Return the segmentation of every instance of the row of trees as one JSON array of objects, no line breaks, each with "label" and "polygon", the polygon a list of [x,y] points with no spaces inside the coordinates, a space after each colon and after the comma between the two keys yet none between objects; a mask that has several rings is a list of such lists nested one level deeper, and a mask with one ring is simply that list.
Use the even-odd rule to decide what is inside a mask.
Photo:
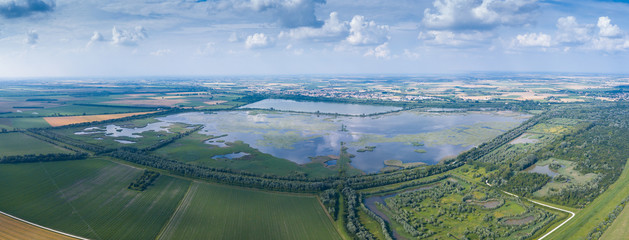
[{"label": "row of trees", "polygon": [[145,170],[142,175],[137,178],[132,182],[129,184],[128,189],[132,190],[141,191],[145,191],[148,186],[152,185],[155,180],[160,176],[160,173],[153,171],[149,170]]},{"label": "row of trees", "polygon": [[345,226],[349,233],[353,235],[357,239],[363,239],[372,240],[376,238],[364,227],[360,221],[357,213],[357,209],[361,204],[361,196],[353,189],[349,187],[345,187],[342,191],[345,198],[346,207],[345,210],[344,217],[346,221],[346,226]]},{"label": "row of trees", "polygon": [[251,175],[227,171],[226,169],[219,169],[185,163],[164,158],[133,149],[120,148],[107,154],[110,156],[137,164],[165,170],[178,175],[208,180],[221,183],[279,191],[296,192],[319,192],[331,188],[334,184],[333,182],[313,181],[287,180],[276,178],[267,178]]},{"label": "row of trees", "polygon": [[61,161],[72,160],[79,160],[84,159],[88,157],[87,153],[80,152],[78,153],[67,154],[63,153],[39,154],[33,154],[14,156],[5,156],[0,159],[0,163],[20,163],[43,162]]}]

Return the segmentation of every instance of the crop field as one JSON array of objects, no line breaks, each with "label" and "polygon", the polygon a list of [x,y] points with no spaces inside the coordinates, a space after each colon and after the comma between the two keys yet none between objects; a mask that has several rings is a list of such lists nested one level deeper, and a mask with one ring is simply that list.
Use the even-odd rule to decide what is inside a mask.
[{"label": "crop field", "polygon": [[[322,177],[337,174],[337,172],[325,167],[322,162],[316,162],[300,165],[285,159],[278,158],[268,154],[263,153],[242,142],[238,141],[231,143],[224,147],[219,147],[204,143],[209,137],[205,135],[194,133],[155,151],[156,154],[180,161],[185,162],[214,167],[236,169],[263,174],[288,175],[302,173],[314,177]],[[249,155],[233,159],[213,159],[213,156],[229,154],[239,152],[248,153]]]},{"label": "crop field", "polygon": [[194,182],[177,211],[163,231],[159,239],[298,239],[340,239],[339,235],[318,201],[314,196],[307,196],[284,194],[251,190],[235,187]]},{"label": "crop field", "polygon": [[86,122],[101,121],[113,119],[117,119],[131,116],[142,115],[146,114],[155,113],[155,111],[151,112],[138,112],[134,113],[114,114],[92,115],[73,116],[59,117],[44,117],[44,120],[54,127]]},{"label": "crop field", "polygon": [[14,219],[4,215],[0,214],[0,239],[9,240],[19,240],[23,239],[40,240],[70,240],[75,238],[68,237],[60,234],[37,227]]},{"label": "crop field", "polygon": [[77,105],[68,104],[64,105],[47,108],[23,109],[18,109],[11,113],[5,114],[5,116],[30,117],[44,117],[67,116],[95,115],[108,114],[129,113],[140,112],[144,112],[152,110],[148,108],[144,108],[121,106],[105,106],[97,105],[99,106],[87,105]]},{"label": "crop field", "polygon": [[39,163],[7,164],[0,167],[0,182],[9,183],[0,185],[0,210],[34,223],[57,230],[92,239],[154,239],[168,220],[182,198],[191,182],[166,176],[160,176],[153,186],[142,192],[127,189],[128,184],[142,174],[142,170],[100,159]]},{"label": "crop field", "polygon": [[42,118],[0,118],[0,128],[3,128],[8,130],[19,129],[37,128],[50,127],[50,125]]},{"label": "crop field", "polygon": [[[566,240],[571,239],[585,239],[588,234],[602,222],[605,221],[607,217],[619,203],[629,195],[629,164],[628,160],[620,177],[614,184],[610,185],[608,189],[596,198],[593,202],[589,203],[586,207],[576,214],[574,218],[552,234],[548,236],[548,239]],[[611,237],[620,235],[626,236],[626,229],[621,230],[612,230],[619,228],[617,226],[607,230],[612,231],[603,235],[611,238],[602,238],[605,239],[618,239]],[[626,219],[623,221],[620,217],[615,221],[622,221],[614,224],[626,224]]]},{"label": "crop field", "polygon": [[11,156],[31,154],[40,154],[63,153],[71,153],[71,151],[40,140],[22,133],[16,132],[12,132],[8,133],[0,133],[0,142],[2,143],[0,146],[0,157],[7,156]]}]

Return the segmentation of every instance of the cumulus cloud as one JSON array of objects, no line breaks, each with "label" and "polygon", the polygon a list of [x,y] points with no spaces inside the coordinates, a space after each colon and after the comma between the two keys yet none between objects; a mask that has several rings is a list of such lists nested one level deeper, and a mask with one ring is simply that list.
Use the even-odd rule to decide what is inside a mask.
[{"label": "cumulus cloud", "polygon": [[531,15],[535,13],[539,7],[536,0],[435,0],[433,4],[434,9],[429,8],[425,9],[422,22],[424,26],[430,29],[451,30],[479,30],[492,29],[498,26],[505,25],[520,25],[528,23],[532,20]]},{"label": "cumulus cloud", "polygon": [[87,43],[87,47],[89,47],[93,45],[94,43],[103,41],[105,40],[103,36],[97,31],[95,31],[90,39],[91,40]]},{"label": "cumulus cloud", "polygon": [[471,47],[480,45],[486,42],[490,38],[494,36],[492,33],[481,31],[474,30],[474,31],[457,32],[444,30],[431,30],[424,32],[420,32],[418,39],[429,45],[437,45],[457,47]]},{"label": "cumulus cloud", "polygon": [[525,47],[550,47],[551,45],[551,36],[543,33],[526,33],[528,34],[517,35],[517,36],[514,42],[515,45]]},{"label": "cumulus cloud", "polygon": [[350,33],[346,40],[349,44],[354,45],[376,45],[381,44],[388,41],[389,25],[378,25],[373,21],[366,21],[364,16],[357,15],[352,18],[349,24],[350,28],[349,33]]},{"label": "cumulus cloud", "polygon": [[211,55],[215,53],[216,51],[216,43],[212,42],[208,42],[203,46],[198,49],[197,50],[196,54],[199,55]]},{"label": "cumulus cloud", "polygon": [[36,12],[45,12],[52,11],[56,5],[54,0],[0,0],[0,15],[6,18],[15,18],[28,16]]},{"label": "cumulus cloud", "polygon": [[141,26],[136,26],[134,30],[129,30],[119,29],[113,26],[112,33],[112,43],[116,45],[133,46],[137,45],[139,41],[146,39],[148,36],[145,29]]},{"label": "cumulus cloud", "polygon": [[390,51],[388,47],[388,42],[386,42],[372,49],[370,49],[363,55],[366,56],[373,56],[377,58],[385,59],[389,59],[390,57]]},{"label": "cumulus cloud", "polygon": [[346,37],[349,31],[349,23],[346,21],[340,21],[337,12],[333,12],[329,14],[329,19],[325,20],[325,21],[321,28],[303,27],[292,29],[290,31],[281,33],[279,37],[289,37],[293,39],[307,39],[317,41],[332,41],[342,39]]},{"label": "cumulus cloud", "polygon": [[613,38],[621,36],[622,32],[618,26],[616,25],[611,24],[611,21],[609,17],[605,16],[602,17],[599,17],[597,25],[599,29],[599,34],[602,38],[603,37]]},{"label": "cumulus cloud", "polygon": [[38,40],[39,40],[39,36],[37,32],[33,30],[32,30],[28,32],[27,31],[26,36],[24,40],[24,43],[29,45],[33,45],[37,44]]},{"label": "cumulus cloud", "polygon": [[594,25],[583,25],[579,24],[574,16],[565,17],[559,18],[556,25],[557,31],[555,39],[558,43],[571,44],[583,44],[591,39],[591,30]]},{"label": "cumulus cloud", "polygon": [[610,52],[624,51],[629,48],[629,37],[619,26],[611,24],[611,19],[605,16],[599,17],[596,25],[592,24],[579,24],[574,16],[559,18],[556,25],[557,30],[554,38],[547,34],[541,33],[533,33],[519,34],[512,42],[512,46],[537,47],[558,47],[562,48],[566,51],[571,49],[592,50],[598,50]]},{"label": "cumulus cloud", "polygon": [[248,36],[245,42],[245,44],[246,48],[251,49],[258,49],[271,47],[273,43],[272,39],[263,33],[256,33]]}]

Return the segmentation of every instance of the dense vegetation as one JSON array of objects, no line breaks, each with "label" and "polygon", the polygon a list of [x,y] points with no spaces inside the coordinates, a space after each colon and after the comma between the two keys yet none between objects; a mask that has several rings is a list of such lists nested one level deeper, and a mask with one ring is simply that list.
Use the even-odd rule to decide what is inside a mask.
[{"label": "dense vegetation", "polygon": [[146,170],[145,170],[142,175],[137,178],[132,182],[131,182],[127,188],[131,190],[142,191],[146,190],[148,186],[152,185],[156,179],[160,176],[160,173],[154,171]]},{"label": "dense vegetation", "polygon": [[0,158],[0,163],[19,163],[42,162],[62,161],[71,160],[75,160],[86,159],[89,154],[80,152],[81,153],[66,154],[62,153],[40,154],[36,154],[38,155],[33,154],[13,156],[5,156]]}]

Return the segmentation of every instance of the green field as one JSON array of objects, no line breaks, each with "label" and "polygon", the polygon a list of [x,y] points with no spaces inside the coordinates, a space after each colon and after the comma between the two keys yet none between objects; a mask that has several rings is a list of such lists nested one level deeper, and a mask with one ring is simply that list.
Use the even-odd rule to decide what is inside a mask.
[{"label": "green field", "polygon": [[47,108],[33,109],[22,109],[21,112],[14,112],[6,114],[5,116],[19,116],[30,117],[35,116],[39,117],[60,116],[92,115],[121,113],[140,112],[150,111],[152,108],[142,108],[122,106],[92,106],[76,105],[69,104],[61,106]]},{"label": "green field", "polygon": [[[323,163],[317,162],[301,165],[295,163],[288,160],[275,157],[261,152],[240,141],[233,143],[229,143],[227,147],[218,147],[203,143],[210,137],[205,135],[194,133],[155,151],[156,154],[180,161],[206,166],[243,170],[250,172],[263,174],[286,175],[305,175],[313,177],[322,177],[338,174],[332,169],[326,168]],[[234,153],[243,152],[251,155],[236,159],[212,159],[213,156]]]},{"label": "green field", "polygon": [[154,239],[158,234],[162,226],[167,222],[190,183],[186,181],[166,176],[160,176],[153,186],[142,192],[127,190],[129,183],[142,174],[142,170],[100,159],[90,159],[86,160],[40,163],[6,164],[0,167],[0,190],[0,210],[41,225],[76,235],[94,239]]},{"label": "green field", "polygon": [[[584,209],[577,213],[573,219],[557,230],[553,234],[549,235],[549,239],[585,239],[588,234],[600,223],[606,219],[606,218],[621,201],[629,195],[629,166],[629,161],[627,161],[622,174],[617,181],[608,188],[604,193],[600,195],[592,202],[587,205]],[[615,236],[614,232],[604,235],[606,236]],[[622,230],[613,230],[616,232],[620,231],[624,234],[621,236],[626,236]],[[622,218],[618,218],[617,221],[623,221]],[[614,238],[606,238],[609,239],[616,239]],[[609,229],[615,229],[613,227]]]},{"label": "green field", "polygon": [[329,218],[316,198],[312,196],[293,195],[251,190],[235,187],[194,182],[190,188],[179,208],[161,234],[159,239],[318,239],[341,239]]},{"label": "green field", "polygon": [[622,239],[629,235],[629,208],[625,207],[621,213],[617,217],[609,228],[603,234],[600,239],[607,240]]},{"label": "green field", "polygon": [[41,154],[64,153],[72,153],[71,151],[40,140],[22,133],[16,132],[9,133],[0,133],[0,143],[2,143],[0,146],[0,157],[7,156],[11,156],[33,154]]},{"label": "green field", "polygon": [[50,125],[42,118],[0,118],[0,128],[3,128],[8,130],[12,130],[16,128],[19,129],[35,128],[39,128],[50,127]]}]

